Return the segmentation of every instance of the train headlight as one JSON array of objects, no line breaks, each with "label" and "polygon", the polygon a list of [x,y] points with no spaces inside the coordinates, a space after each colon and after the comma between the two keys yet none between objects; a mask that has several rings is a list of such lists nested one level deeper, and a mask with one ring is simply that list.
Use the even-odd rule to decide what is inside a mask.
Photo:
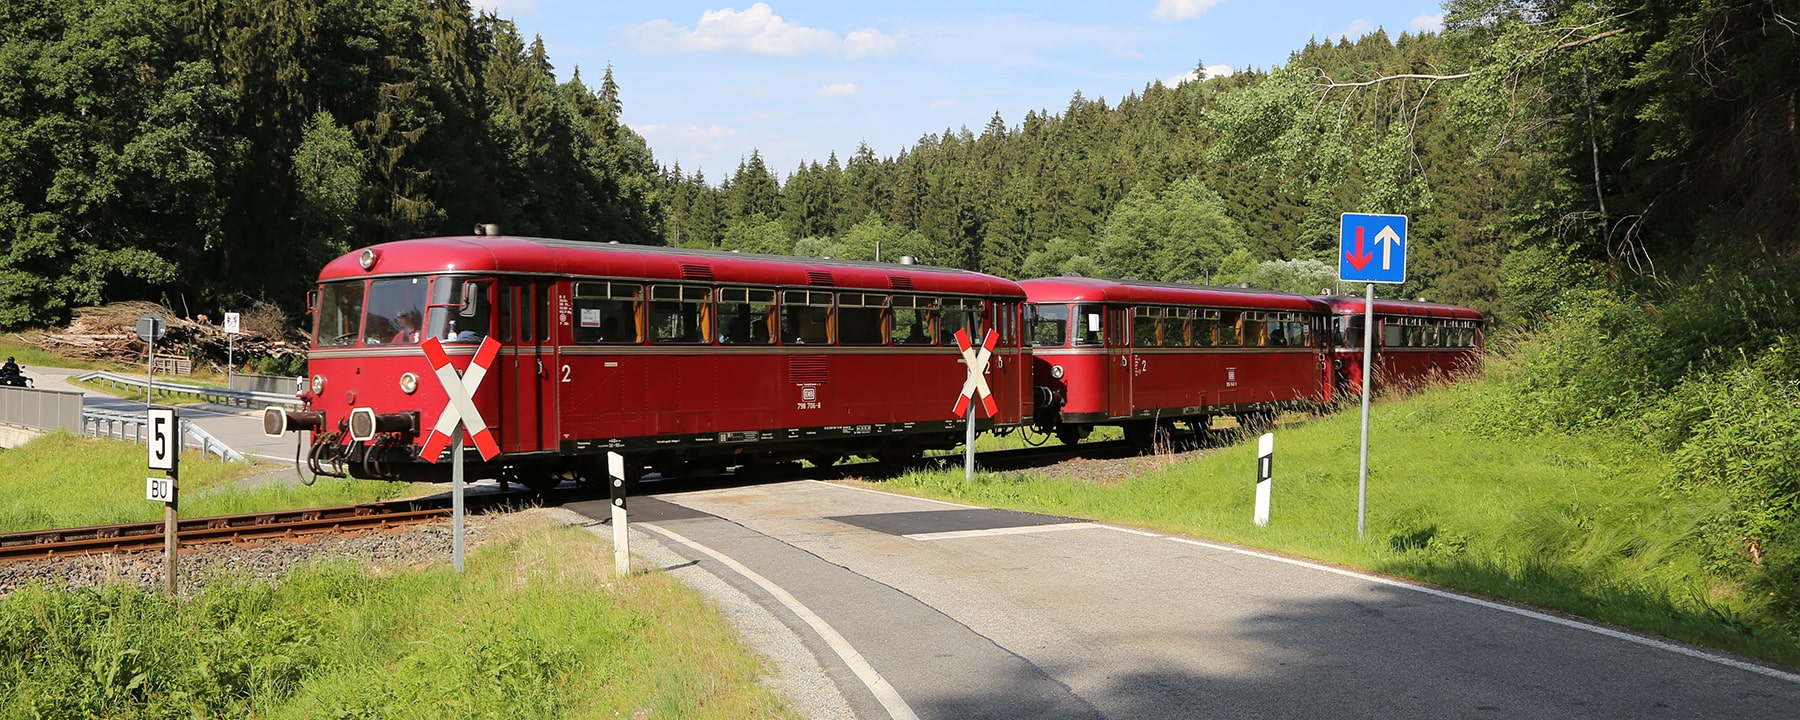
[{"label": "train headlight", "polygon": [[1055,379],[1059,379],[1063,378],[1065,372],[1063,366],[1059,365],[1053,365],[1051,369],[1051,376]]},{"label": "train headlight", "polygon": [[372,249],[364,249],[359,256],[359,266],[366,271],[371,270],[375,265],[378,259],[378,254]]},{"label": "train headlight", "polygon": [[406,372],[401,375],[399,381],[399,386],[403,393],[409,395],[414,394],[418,387],[418,376],[411,372]]},{"label": "train headlight", "polygon": [[325,378],[321,375],[314,375],[311,381],[311,388],[314,394],[317,395],[322,394],[325,386]]}]

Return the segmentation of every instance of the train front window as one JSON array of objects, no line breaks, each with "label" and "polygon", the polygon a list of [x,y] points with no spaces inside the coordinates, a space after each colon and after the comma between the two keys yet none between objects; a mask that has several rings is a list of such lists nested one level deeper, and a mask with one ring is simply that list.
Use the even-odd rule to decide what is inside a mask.
[{"label": "train front window", "polygon": [[1068,331],[1070,308],[1066,305],[1033,304],[1029,306],[1031,310],[1031,341],[1035,347],[1063,347],[1068,336]]},{"label": "train front window", "polygon": [[1364,339],[1364,318],[1360,315],[1352,316],[1338,316],[1333,319],[1334,346],[1348,348],[1362,348]]},{"label": "train front window", "polygon": [[1075,305],[1073,344],[1078,346],[1085,345],[1104,345],[1104,338],[1102,329],[1103,305]]},{"label": "train front window", "polygon": [[368,345],[397,344],[417,344],[421,339],[422,317],[427,298],[427,279],[422,277],[377,279],[371,282],[367,291],[366,314],[362,328],[363,344]]},{"label": "train front window", "polygon": [[365,287],[361,281],[325,284],[321,289],[315,331],[315,346],[320,347],[339,347],[351,345],[356,342],[364,305]]},{"label": "train front window", "polygon": [[472,343],[479,342],[491,332],[491,320],[490,281],[460,276],[441,276],[433,279],[431,285],[431,300],[427,309],[427,333],[449,343],[465,342]]}]

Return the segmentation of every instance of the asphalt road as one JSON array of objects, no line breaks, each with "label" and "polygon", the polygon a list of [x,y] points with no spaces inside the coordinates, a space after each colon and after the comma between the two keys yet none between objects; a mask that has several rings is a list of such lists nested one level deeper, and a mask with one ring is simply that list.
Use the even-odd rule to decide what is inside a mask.
[{"label": "asphalt road", "polygon": [[[805,481],[632,498],[634,537],[654,539],[668,571],[695,585],[725,585],[783,625],[857,718],[979,718],[1794,718],[1800,715],[1800,675],[1710,651],[1556,616],[1230,546],[1065,519],[957,506],[822,482]],[[569,506],[596,519],[608,517],[606,502]],[[811,714],[837,715],[828,704]]]},{"label": "asphalt road", "polygon": [[[206,405],[186,405],[178,407],[179,416],[195,423],[236,451],[261,461],[294,463],[296,449],[296,435],[290,434],[281,438],[269,438],[262,433],[262,411]],[[27,367],[26,372],[38,389],[84,392],[83,404],[85,408],[137,414],[143,413],[146,407],[145,402],[113,397],[71,383],[68,379],[88,371],[59,368]]]}]

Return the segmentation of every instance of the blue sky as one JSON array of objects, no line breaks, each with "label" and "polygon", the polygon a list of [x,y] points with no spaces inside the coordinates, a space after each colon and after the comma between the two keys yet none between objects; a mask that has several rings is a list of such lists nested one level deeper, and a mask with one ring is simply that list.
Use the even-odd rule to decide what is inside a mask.
[{"label": "blue sky", "polygon": [[1175,81],[1204,62],[1212,75],[1277,65],[1312,38],[1357,37],[1380,26],[1396,37],[1400,32],[1439,29],[1442,9],[1433,0],[1367,0],[1352,3],[1306,0],[1131,0],[1108,2],[817,2],[812,0],[613,2],[570,0],[474,0],[475,5],[515,21],[524,37],[542,36],[560,80],[578,67],[592,88],[609,62],[621,89],[625,122],[646,138],[660,163],[703,172],[713,185],[728,177],[754,148],[783,180],[803,161],[823,160],[833,151],[844,161],[865,141],[878,156],[893,156],[927,134],[967,127],[978,134],[997,110],[1010,128],[1033,109],[1061,113],[1075,92],[1112,102],[1155,81]]}]

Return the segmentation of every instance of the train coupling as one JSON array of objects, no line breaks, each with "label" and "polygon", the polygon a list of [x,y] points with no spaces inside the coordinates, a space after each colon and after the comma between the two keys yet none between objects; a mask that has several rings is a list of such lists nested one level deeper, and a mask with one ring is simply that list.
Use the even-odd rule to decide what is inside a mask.
[{"label": "train coupling", "polygon": [[265,409],[263,421],[264,434],[271,437],[280,437],[288,432],[303,431],[317,431],[325,425],[325,413],[318,411],[289,411],[279,406],[272,406]]}]

